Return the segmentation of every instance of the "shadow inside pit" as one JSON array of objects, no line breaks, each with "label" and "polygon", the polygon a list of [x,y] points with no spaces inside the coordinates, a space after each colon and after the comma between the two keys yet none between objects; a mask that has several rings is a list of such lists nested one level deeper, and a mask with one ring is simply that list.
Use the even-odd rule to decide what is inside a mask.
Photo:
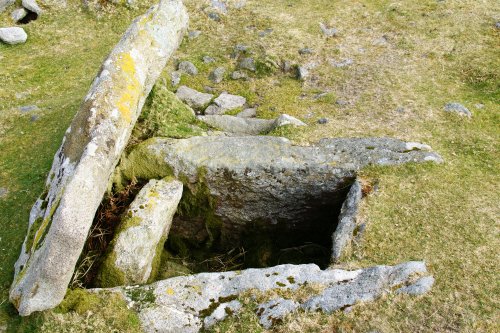
[{"label": "shadow inside pit", "polygon": [[19,24],[27,24],[32,21],[36,20],[38,18],[38,14],[37,14],[34,12],[27,10],[28,13],[27,14],[25,17],[18,21]]}]

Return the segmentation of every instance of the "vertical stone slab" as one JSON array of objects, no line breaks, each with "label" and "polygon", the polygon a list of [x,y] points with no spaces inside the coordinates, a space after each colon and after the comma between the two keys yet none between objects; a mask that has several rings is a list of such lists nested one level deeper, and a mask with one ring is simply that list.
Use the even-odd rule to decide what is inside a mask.
[{"label": "vertical stone slab", "polygon": [[183,192],[183,184],[179,180],[152,180],[142,188],[126,212],[112,242],[111,247],[104,260],[99,273],[99,280],[102,287],[112,287],[123,285],[145,284],[155,276],[158,266],[164,243],[167,238],[172,221]]},{"label": "vertical stone slab", "polygon": [[188,23],[188,16],[181,0],[163,0],[134,21],[103,64],[90,89],[63,140],[62,145],[56,154],[46,184],[46,191],[36,202],[30,214],[29,229],[19,258],[15,265],[15,276],[10,293],[10,299],[22,316],[57,306],[63,298],[92,223],[96,211],[101,201],[111,174],[129,138],[146,98],[169,58],[179,45]]}]

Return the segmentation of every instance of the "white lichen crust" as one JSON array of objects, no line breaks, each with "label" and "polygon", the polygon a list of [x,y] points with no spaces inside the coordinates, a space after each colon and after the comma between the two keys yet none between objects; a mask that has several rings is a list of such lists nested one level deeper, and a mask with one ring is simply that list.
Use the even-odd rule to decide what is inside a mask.
[{"label": "white lichen crust", "polygon": [[181,0],[162,0],[158,4],[134,21],[104,63],[81,107],[64,137],[62,145],[56,154],[46,185],[46,191],[36,202],[30,215],[29,230],[19,258],[15,265],[15,276],[10,293],[10,300],[19,311],[20,315],[25,316],[33,312],[51,308],[59,304],[64,296],[93,220],[95,212],[101,201],[111,174],[127,142],[147,96],[170,56],[178,46],[187,27],[188,17]]}]

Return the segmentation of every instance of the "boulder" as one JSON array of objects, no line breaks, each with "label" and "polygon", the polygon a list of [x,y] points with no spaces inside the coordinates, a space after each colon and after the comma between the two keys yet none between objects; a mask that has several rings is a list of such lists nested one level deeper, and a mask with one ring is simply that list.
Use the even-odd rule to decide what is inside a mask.
[{"label": "boulder", "polygon": [[98,278],[101,286],[106,287],[112,287],[121,285],[144,284],[153,279],[157,271],[164,243],[168,235],[173,218],[182,195],[183,184],[176,180],[152,180],[142,188],[125,213],[103,262],[101,266]]},{"label": "boulder", "polygon": [[322,270],[314,264],[294,265],[283,265],[261,269],[248,269],[236,272],[206,273],[172,278],[149,285],[141,286],[90,290],[96,293],[115,293],[122,297],[133,311],[138,313],[142,328],[145,332],[182,333],[198,332],[211,326],[216,322],[240,310],[241,304],[234,299],[244,293],[249,293],[254,296],[257,291],[260,295],[274,290],[274,294],[296,296],[300,286],[314,284],[324,291],[300,301],[281,299],[267,301],[258,306],[260,321],[266,328],[271,326],[289,313],[299,308],[309,311],[331,312],[360,303],[373,301],[400,286],[412,286],[414,276],[428,276],[424,262],[408,262],[395,266],[378,266],[350,271],[335,269]]},{"label": "boulder", "polygon": [[357,179],[348,192],[345,202],[343,203],[339,217],[339,221],[333,236],[332,262],[337,262],[340,260],[344,250],[351,242],[355,229],[358,224],[357,218],[359,206],[362,198],[362,188],[360,183]]},{"label": "boulder", "polygon": [[36,0],[22,0],[22,6],[26,9],[38,15],[40,15],[42,14],[42,10],[37,3]]},{"label": "boulder", "polygon": [[[366,138],[324,139],[316,145],[306,146],[296,146],[286,139],[277,137],[257,136],[231,137],[211,136],[177,140],[173,139],[153,138],[137,146],[121,161],[120,170],[124,179],[147,179],[169,176],[181,177],[194,198],[201,195],[207,196],[203,202],[207,205],[204,215],[210,213],[211,219],[205,221],[215,238],[220,236],[220,242],[226,246],[238,245],[253,228],[265,231],[263,235],[290,235],[289,239],[309,233],[314,241],[327,244],[331,250],[331,238],[343,201],[359,170],[368,165],[393,165],[411,162],[442,162],[441,157],[426,146],[388,138]],[[180,216],[180,223],[187,228],[193,222]]]},{"label": "boulder", "polygon": [[15,9],[11,14],[11,19],[16,23],[23,19],[28,13],[28,12],[26,9],[22,8],[17,8],[19,9]]},{"label": "boulder", "polygon": [[133,22],[103,64],[80,108],[66,133],[61,146],[55,156],[46,184],[46,190],[31,209],[28,233],[15,266],[15,276],[10,292],[10,300],[22,316],[54,307],[60,303],[63,298],[84,245],[96,211],[101,202],[111,175],[126,144],[148,94],[169,58],[180,43],[188,24],[187,11],[180,0],[163,0]]},{"label": "boulder", "polygon": [[176,94],[178,98],[187,104],[192,108],[198,111],[203,110],[210,103],[213,98],[213,94],[203,93],[199,92],[186,86],[180,86],[177,91]]},{"label": "boulder", "polygon": [[198,119],[212,127],[213,127],[225,132],[234,133],[245,135],[257,135],[269,132],[274,128],[274,120],[259,119],[251,118],[245,118],[226,115],[207,115],[203,116],[198,116]]},{"label": "boulder", "polygon": [[241,96],[229,94],[225,92],[224,92],[214,100],[215,105],[216,105],[223,110],[226,111],[235,110],[233,109],[242,108],[245,104],[247,99]]},{"label": "boulder", "polygon": [[15,4],[16,1],[14,0],[0,0],[0,13],[1,13],[5,10],[10,6],[14,4]]},{"label": "boulder", "polygon": [[25,43],[27,39],[27,35],[23,28],[17,27],[10,27],[6,28],[0,28],[0,41],[1,41],[7,44],[13,45],[18,44]]}]

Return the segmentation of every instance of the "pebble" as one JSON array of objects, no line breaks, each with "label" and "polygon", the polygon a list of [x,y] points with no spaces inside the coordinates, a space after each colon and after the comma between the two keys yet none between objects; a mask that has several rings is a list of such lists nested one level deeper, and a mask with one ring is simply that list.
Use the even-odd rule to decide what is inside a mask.
[{"label": "pebble", "polygon": [[174,87],[180,84],[182,74],[181,71],[175,71],[171,73],[171,83]]},{"label": "pebble", "polygon": [[190,31],[188,34],[188,38],[190,39],[194,39],[199,37],[201,35],[201,31],[197,30],[193,30],[195,31]]},{"label": "pebble", "polygon": [[205,64],[211,63],[215,62],[215,59],[213,57],[207,56],[203,56],[203,59],[202,59]]},{"label": "pebble", "polygon": [[466,107],[459,103],[453,102],[449,102],[451,103],[447,103],[444,107],[444,111],[448,112],[452,112],[457,114],[461,116],[465,116],[470,117],[472,116],[472,114]]},{"label": "pebble", "polygon": [[216,83],[220,83],[224,79],[225,69],[224,67],[218,67],[210,73],[209,78],[212,82]]},{"label": "pebble", "polygon": [[20,111],[24,113],[38,110],[40,109],[35,105],[28,105],[26,106],[22,106],[18,108],[19,110]]},{"label": "pebble", "polygon": [[306,48],[308,47],[304,48],[303,48],[298,51],[299,54],[302,55],[306,55],[313,54],[313,50],[310,48]]},{"label": "pebble", "polygon": [[318,120],[318,124],[324,124],[328,123],[329,120],[326,118],[321,118],[319,119]]},{"label": "pebble", "polygon": [[252,71],[255,71],[256,69],[255,63],[254,59],[250,57],[245,57],[247,58],[243,58],[239,63],[238,66],[240,69],[244,69]]},{"label": "pebble", "polygon": [[231,74],[231,78],[234,80],[238,80],[242,79],[244,80],[248,78],[247,74],[245,72],[241,71],[235,71]]},{"label": "pebble", "polygon": [[198,71],[195,65],[192,63],[188,61],[181,61],[178,66],[178,70],[184,73],[191,75],[197,75],[198,73]]},{"label": "pebble", "polygon": [[328,28],[324,23],[320,23],[320,28],[323,33],[326,37],[333,37],[337,35],[338,31],[337,29],[333,28]]},{"label": "pebble", "polygon": [[208,15],[209,18],[217,22],[219,22],[221,19],[219,14],[214,12],[210,12]]}]

